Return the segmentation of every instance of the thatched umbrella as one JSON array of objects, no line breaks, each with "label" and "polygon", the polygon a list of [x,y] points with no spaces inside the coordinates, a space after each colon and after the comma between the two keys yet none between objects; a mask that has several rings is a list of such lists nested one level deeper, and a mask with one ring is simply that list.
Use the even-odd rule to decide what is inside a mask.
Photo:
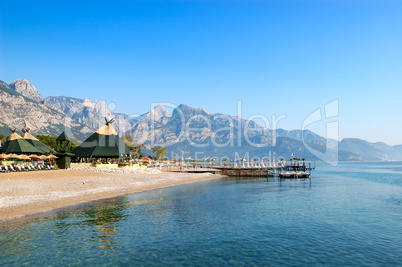
[{"label": "thatched umbrella", "polygon": [[18,157],[24,161],[24,162],[28,160],[31,161],[31,158],[29,156],[25,155],[21,155]]},{"label": "thatched umbrella", "polygon": [[47,156],[43,155],[42,154],[39,158],[43,160],[46,160],[47,158]]},{"label": "thatched umbrella", "polygon": [[15,154],[10,154],[8,155],[10,159],[21,159],[19,155]]},{"label": "thatched umbrella", "polygon": [[58,157],[52,154],[48,156],[47,157],[49,164],[51,164],[51,161],[58,158]]},{"label": "thatched umbrella", "polygon": [[41,157],[35,154],[28,156],[32,159],[41,159]]},{"label": "thatched umbrella", "polygon": [[25,155],[20,155],[20,157],[19,158],[23,160],[31,160],[31,158],[29,156]]},{"label": "thatched umbrella", "polygon": [[0,159],[5,160],[3,159],[8,159],[9,157],[9,155],[7,155],[3,153],[4,154],[0,154]]}]

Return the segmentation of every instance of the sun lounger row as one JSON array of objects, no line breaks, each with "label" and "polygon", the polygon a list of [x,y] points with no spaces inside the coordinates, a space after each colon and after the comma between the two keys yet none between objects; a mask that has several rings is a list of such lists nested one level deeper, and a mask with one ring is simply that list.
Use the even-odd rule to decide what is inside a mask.
[{"label": "sun lounger row", "polygon": [[27,171],[46,170],[52,170],[57,169],[52,165],[44,165],[46,166],[40,165],[35,166],[33,165],[29,165],[25,166],[21,165],[12,165],[14,164],[6,166],[7,165],[1,165],[0,167],[0,171],[4,173],[5,172]]}]

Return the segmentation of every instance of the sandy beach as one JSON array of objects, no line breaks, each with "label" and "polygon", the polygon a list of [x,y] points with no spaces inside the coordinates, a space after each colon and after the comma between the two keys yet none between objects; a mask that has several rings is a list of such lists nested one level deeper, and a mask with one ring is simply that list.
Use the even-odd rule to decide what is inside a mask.
[{"label": "sandy beach", "polygon": [[0,173],[0,222],[4,222],[25,217],[25,216],[37,214],[72,205],[133,193],[185,184],[222,177],[221,175],[214,175],[206,173],[199,174],[166,172],[145,174],[141,173],[119,173],[106,173],[84,170],[52,170],[48,171]]}]

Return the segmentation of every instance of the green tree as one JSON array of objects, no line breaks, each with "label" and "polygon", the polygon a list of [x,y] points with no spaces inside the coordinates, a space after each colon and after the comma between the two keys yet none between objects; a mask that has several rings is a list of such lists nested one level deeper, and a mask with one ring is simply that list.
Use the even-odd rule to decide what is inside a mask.
[{"label": "green tree", "polygon": [[70,141],[72,146],[78,146],[82,143],[80,142],[75,138],[71,138]]},{"label": "green tree", "polygon": [[81,142],[80,142],[75,138],[71,138],[70,141],[71,146],[71,150],[72,150],[81,144]]},{"label": "green tree", "polygon": [[140,158],[144,156],[144,154],[140,151],[143,149],[145,149],[145,145],[143,144],[133,144],[129,147],[131,154],[132,152],[133,158]]},{"label": "green tree", "polygon": [[37,135],[36,138],[43,143],[53,149],[56,150],[56,137],[53,137],[49,135]]},{"label": "green tree", "polygon": [[144,155],[141,151],[143,149],[145,149],[145,145],[143,144],[134,144],[134,140],[131,135],[124,135],[122,138],[122,139],[125,144],[129,149],[134,159],[135,158],[139,158]]},{"label": "green tree", "polygon": [[5,137],[3,134],[0,134],[0,140],[2,145],[6,142]]},{"label": "green tree", "polygon": [[130,148],[130,145],[131,147],[134,141],[131,135],[124,135],[122,138],[123,141],[125,145],[129,148]]},{"label": "green tree", "polygon": [[161,145],[157,146],[156,146],[152,148],[152,150],[156,155],[156,159],[158,160],[162,160],[164,156],[165,156],[167,152],[166,147],[160,146]]}]

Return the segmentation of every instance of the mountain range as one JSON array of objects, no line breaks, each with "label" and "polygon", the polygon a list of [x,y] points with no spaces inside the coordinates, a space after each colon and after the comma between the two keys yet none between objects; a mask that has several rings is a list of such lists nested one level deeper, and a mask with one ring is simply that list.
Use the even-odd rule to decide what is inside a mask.
[{"label": "mountain range", "polygon": [[295,130],[289,131],[282,129],[271,130],[262,127],[254,121],[247,120],[234,116],[217,113],[208,113],[204,108],[193,108],[184,104],[178,106],[170,112],[163,105],[159,105],[142,115],[134,117],[124,114],[111,112],[107,104],[96,100],[81,99],[65,96],[50,96],[44,99],[33,85],[26,80],[19,79],[10,84],[0,81],[0,134],[10,135],[10,129],[20,129],[30,127],[33,134],[47,134],[55,136],[66,130],[71,135],[79,140],[83,140],[104,124],[104,118],[115,118],[113,125],[120,135],[131,135],[135,143],[143,143],[148,147],[156,145],[165,145],[167,149],[169,158],[184,158],[226,157],[230,159],[253,157],[272,159],[281,157],[290,158],[292,154],[300,158],[305,158],[309,160],[344,161],[363,161],[402,160],[402,145],[396,146],[390,146],[384,143],[371,143],[367,141],[355,138],[345,138],[339,142],[335,140],[329,140],[308,130]]}]

